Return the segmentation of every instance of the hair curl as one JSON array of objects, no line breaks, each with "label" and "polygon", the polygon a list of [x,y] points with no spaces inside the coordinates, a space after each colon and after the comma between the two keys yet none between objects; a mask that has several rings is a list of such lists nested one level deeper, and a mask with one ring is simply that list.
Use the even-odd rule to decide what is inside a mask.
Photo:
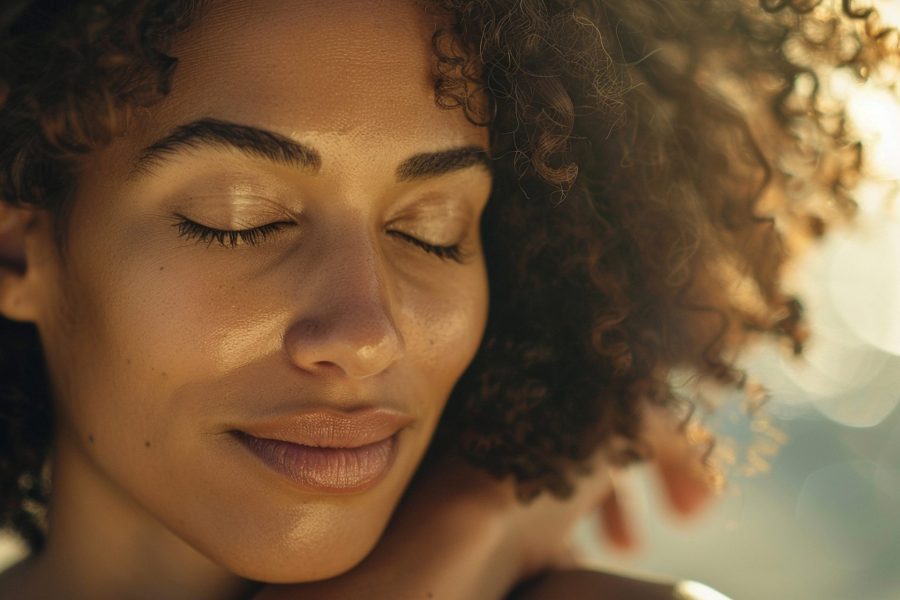
[{"label": "hair curl", "polygon": [[[845,67],[865,79],[897,43],[870,10],[856,10],[848,0],[836,11],[815,0],[594,0],[434,0],[424,7],[451,18],[434,36],[436,102],[443,107],[463,109],[471,122],[490,126],[496,183],[481,224],[489,275],[491,310],[482,346],[454,390],[432,448],[459,451],[497,475],[515,475],[524,499],[546,489],[562,496],[569,492],[571,470],[600,446],[624,440],[615,455],[622,461],[645,454],[639,443],[642,410],[650,404],[675,409],[679,404],[665,375],[674,367],[688,367],[715,381],[741,388],[746,380],[733,365],[734,354],[754,333],[786,338],[797,353],[801,350],[800,303],[780,290],[779,273],[788,253],[788,232],[822,235],[825,223],[853,211],[849,193],[859,169],[859,148],[844,124],[843,106],[827,104],[819,92],[820,66]],[[77,157],[103,146],[126,129],[131,111],[165,97],[178,59],[165,53],[173,38],[199,16],[204,0],[87,0],[68,4],[37,0],[0,8],[0,197],[8,204],[44,208],[57,217],[57,238],[63,248]],[[17,530],[34,549],[44,538],[39,516],[49,490],[43,471],[52,440],[52,395],[35,327],[0,319],[0,525]]]}]

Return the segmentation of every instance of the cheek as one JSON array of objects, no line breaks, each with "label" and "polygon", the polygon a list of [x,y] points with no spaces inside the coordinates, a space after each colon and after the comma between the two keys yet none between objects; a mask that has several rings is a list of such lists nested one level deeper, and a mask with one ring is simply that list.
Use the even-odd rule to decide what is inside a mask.
[{"label": "cheek", "polygon": [[57,403],[63,429],[76,435],[83,446],[110,469],[133,470],[137,461],[142,468],[179,446],[173,443],[179,422],[204,426],[209,418],[211,401],[200,397],[186,403],[176,390],[190,382],[204,382],[214,378],[219,357],[210,351],[217,338],[239,330],[239,324],[228,321],[236,307],[220,301],[228,296],[229,289],[196,259],[199,250],[172,243],[166,227],[149,233],[131,226],[130,214],[112,200],[119,197],[102,188],[88,190],[77,198],[70,222],[71,237],[67,260],[58,267],[44,338],[52,380],[57,387]]},{"label": "cheek", "polygon": [[202,258],[204,250],[192,247],[164,256],[140,245],[117,242],[115,248],[103,248],[82,236],[57,290],[61,315],[47,331],[48,362],[57,366],[51,377],[62,382],[61,407],[65,424],[95,463],[161,522],[216,561],[245,576],[274,581],[285,575],[336,573],[364,555],[376,541],[429,442],[447,396],[479,347],[487,316],[487,279],[483,263],[464,267],[436,264],[434,277],[416,282],[395,274],[394,317],[406,344],[405,355],[386,372],[379,392],[400,394],[420,418],[389,477],[360,502],[298,501],[297,496],[262,487],[255,471],[244,469],[214,434],[233,416],[246,414],[250,400],[266,401],[304,392],[302,381],[278,359],[284,333],[302,302],[312,310],[328,300],[293,284],[313,272],[309,265],[250,276],[235,262],[224,264]]},{"label": "cheek", "polygon": [[445,286],[438,292],[427,293],[421,292],[420,301],[416,303],[415,319],[406,327],[415,341],[408,345],[407,352],[416,354],[414,360],[420,361],[422,367],[447,386],[449,390],[471,361],[483,336],[487,315],[487,280],[483,269],[473,269],[460,276],[447,278],[451,285]]}]

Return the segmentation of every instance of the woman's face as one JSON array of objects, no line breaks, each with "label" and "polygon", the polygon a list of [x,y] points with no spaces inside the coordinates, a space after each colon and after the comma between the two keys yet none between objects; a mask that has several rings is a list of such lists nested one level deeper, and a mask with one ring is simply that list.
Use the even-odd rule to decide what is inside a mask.
[{"label": "woman's face", "polygon": [[[479,220],[492,184],[484,159],[488,131],[470,124],[460,110],[442,110],[433,103],[431,35],[435,25],[414,3],[247,1],[215,2],[209,14],[178,39],[172,54],[180,58],[169,97],[139,114],[125,136],[85,159],[71,213],[69,259],[34,261],[31,274],[44,283],[37,319],[58,400],[58,450],[98,475],[104,486],[215,561],[242,576],[267,581],[296,581],[329,576],[353,566],[373,547],[428,444],[451,389],[477,351],[487,318],[487,278],[479,238]],[[219,230],[240,230],[282,222],[279,229],[243,237],[195,237],[181,219]],[[394,440],[363,450],[314,451],[265,439],[349,446],[383,438],[399,428]],[[427,252],[419,242],[440,246],[460,245],[463,262]],[[353,421],[371,408],[391,410],[394,418]],[[257,453],[237,431],[258,435]]]}]

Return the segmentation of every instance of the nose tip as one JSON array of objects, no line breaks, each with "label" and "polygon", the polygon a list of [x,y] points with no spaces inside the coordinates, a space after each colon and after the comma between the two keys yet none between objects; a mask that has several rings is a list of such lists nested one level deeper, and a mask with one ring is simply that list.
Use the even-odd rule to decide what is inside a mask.
[{"label": "nose tip", "polygon": [[385,370],[402,356],[404,349],[404,342],[392,318],[383,308],[376,305],[364,308],[357,306],[333,306],[327,315],[305,318],[295,323],[288,331],[285,338],[285,348],[291,360],[295,365],[308,372],[319,372],[333,368],[339,369],[354,379],[361,379],[375,375]]},{"label": "nose tip", "polygon": [[298,299],[304,307],[288,327],[284,341],[286,351],[294,365],[309,373],[322,373],[339,370],[355,379],[370,377],[387,369],[403,355],[406,345],[394,318],[399,307],[395,306],[398,296],[390,270],[385,263],[370,232],[357,232],[347,225],[341,228],[341,238],[339,243],[329,238],[321,243],[326,250],[316,265],[316,274],[303,276]]}]

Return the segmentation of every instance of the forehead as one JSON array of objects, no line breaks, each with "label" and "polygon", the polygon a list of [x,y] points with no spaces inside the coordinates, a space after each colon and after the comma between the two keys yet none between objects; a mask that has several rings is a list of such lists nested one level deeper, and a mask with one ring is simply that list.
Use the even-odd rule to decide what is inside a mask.
[{"label": "forehead", "polygon": [[188,120],[209,116],[260,126],[299,139],[314,136],[319,144],[335,137],[353,141],[355,147],[384,153],[387,139],[400,155],[430,149],[422,147],[422,139],[436,136],[435,149],[456,143],[484,143],[486,132],[469,124],[461,110],[444,110],[434,104],[432,35],[440,23],[419,2],[366,0],[296,1],[289,0],[213,1],[200,21],[179,37],[170,53],[179,59],[169,97],[156,109],[149,127],[156,135]]}]

